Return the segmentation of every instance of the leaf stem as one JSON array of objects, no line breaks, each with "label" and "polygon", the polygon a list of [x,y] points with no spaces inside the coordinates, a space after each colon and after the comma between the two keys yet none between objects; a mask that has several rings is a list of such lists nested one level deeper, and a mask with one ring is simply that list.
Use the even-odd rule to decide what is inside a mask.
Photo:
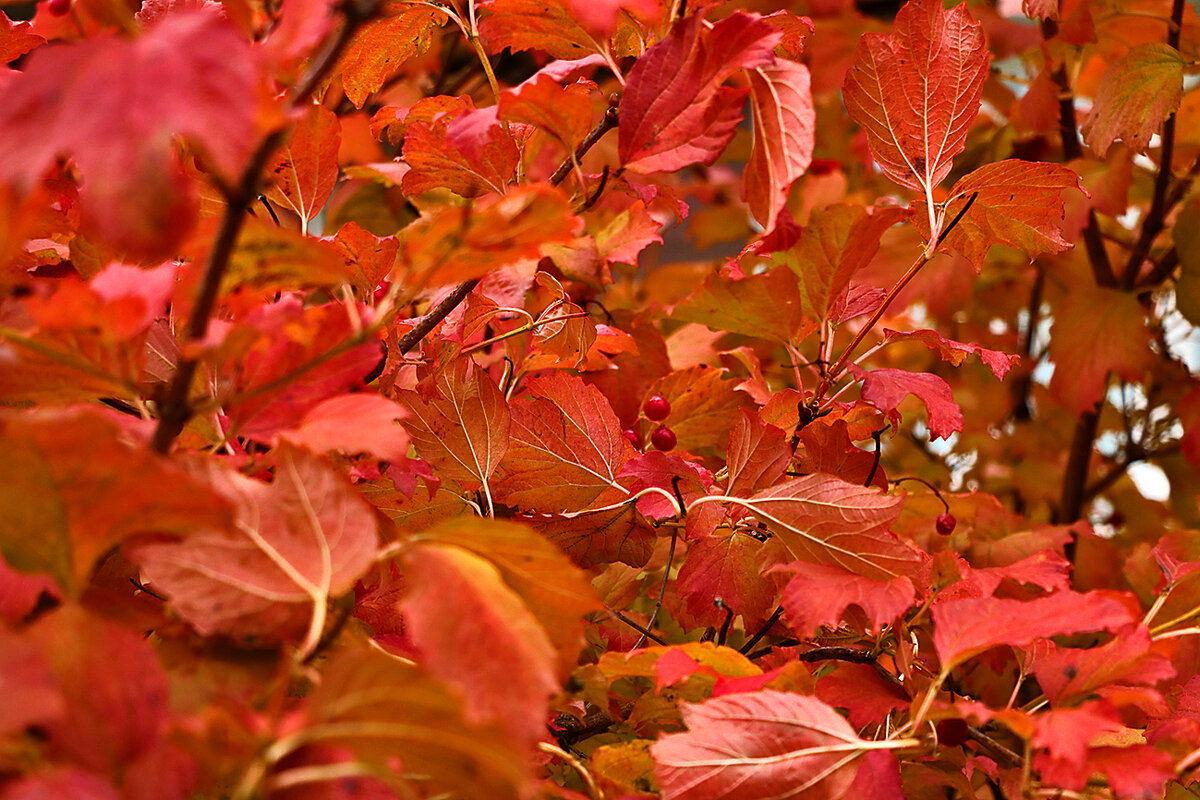
[{"label": "leaf stem", "polygon": [[[671,532],[671,539],[662,581],[654,610],[647,623],[646,628],[652,629],[664,602],[678,539],[678,530],[673,528]],[[639,649],[646,640],[649,630],[642,633],[632,649]]]}]

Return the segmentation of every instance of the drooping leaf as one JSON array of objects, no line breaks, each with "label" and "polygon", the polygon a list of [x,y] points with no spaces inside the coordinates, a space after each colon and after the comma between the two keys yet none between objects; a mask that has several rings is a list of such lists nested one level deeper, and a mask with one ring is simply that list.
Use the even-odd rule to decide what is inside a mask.
[{"label": "drooping leaf", "polygon": [[341,140],[340,124],[336,115],[321,105],[313,105],[293,131],[291,136],[267,167],[270,178],[266,193],[268,200],[288,207],[300,217],[305,226],[319,213],[332,193],[338,178],[338,151]]},{"label": "drooping leaf", "polygon": [[897,538],[886,529],[898,517],[904,498],[884,494],[877,488],[851,484],[829,475],[812,474],[784,482],[759,493],[744,503],[759,518],[797,559],[813,563],[837,565],[854,574],[885,581],[903,575],[916,575],[928,557]]},{"label": "drooping leaf", "polygon": [[17,570],[50,574],[70,594],[79,589],[103,554],[135,534],[155,532],[184,534],[197,529],[226,527],[230,519],[229,505],[172,463],[152,453],[143,442],[131,443],[118,424],[97,407],[78,407],[63,410],[9,411],[0,418],[0,437],[5,443],[6,456],[0,464],[0,544],[5,560]]},{"label": "drooping leaf", "polygon": [[770,690],[728,695],[696,705],[685,705],[682,712],[689,732],[660,738],[651,750],[655,760],[655,773],[666,800],[759,800],[770,797],[802,797],[814,800],[833,800],[842,796],[853,781],[857,765],[851,756],[864,744],[836,711],[815,698]]},{"label": "drooping leaf", "polygon": [[785,205],[790,185],[804,173],[811,161],[815,137],[815,113],[811,94],[809,68],[791,61],[780,59],[774,63],[746,70],[750,80],[754,135],[754,144],[749,161],[743,174],[743,194],[753,214],[766,231],[773,230],[780,209]]},{"label": "drooping leaf", "polygon": [[777,267],[770,272],[733,279],[724,270],[711,272],[703,285],[674,309],[672,318],[681,321],[702,323],[713,329],[784,343],[801,341],[816,329],[817,320],[804,316],[796,276],[786,267]]},{"label": "drooping leaf", "polygon": [[503,396],[487,373],[469,358],[459,358],[420,383],[417,390],[400,390],[398,397],[413,415],[404,421],[419,456],[433,464],[447,477],[460,482],[468,489],[475,489],[488,482],[509,446],[510,413]]},{"label": "drooping leaf", "polygon": [[932,329],[902,332],[884,329],[884,343],[917,340],[936,353],[945,361],[955,366],[961,366],[969,355],[974,354],[990,369],[997,379],[1003,380],[1011,368],[1020,362],[1019,356],[988,349],[974,343],[964,343],[945,338]]},{"label": "drooping leaf", "polygon": [[175,611],[203,635],[224,634],[236,637],[286,638],[309,626],[310,643],[319,635],[328,600],[348,591],[374,561],[378,544],[377,525],[371,506],[357,494],[350,483],[316,456],[283,444],[274,451],[277,466],[273,482],[267,483],[240,475],[213,462],[205,462],[202,473],[214,490],[234,506],[234,526],[230,531],[198,529],[178,541],[137,543],[129,556],[140,565],[150,585],[169,598]]},{"label": "drooping leaf", "polygon": [[383,17],[367,24],[357,31],[334,69],[334,74],[340,74],[346,95],[357,108],[361,108],[372,93],[379,90],[404,62],[426,52],[432,44],[432,31],[446,21],[445,14],[431,7],[404,2],[390,3]]},{"label": "drooping leaf", "polygon": [[901,576],[885,581],[864,577],[832,565],[794,562],[777,570],[793,574],[784,589],[781,600],[789,625],[803,638],[811,638],[821,626],[838,627],[851,606],[857,606],[864,614],[870,626],[869,631],[878,633],[887,625],[892,624],[911,607],[917,595],[909,577]]},{"label": "drooping leaf", "polygon": [[530,528],[506,522],[472,518],[439,524],[421,533],[419,541],[457,546],[476,554],[495,567],[506,584],[521,597],[528,609],[542,626],[559,657],[558,674],[562,679],[578,664],[579,652],[583,644],[583,615],[601,608],[584,573],[567,559],[559,549]]},{"label": "drooping leaf", "polygon": [[420,664],[472,700],[466,709],[467,720],[479,724],[491,724],[501,728],[521,747],[531,747],[544,733],[548,699],[560,688],[557,675],[559,658],[547,634],[518,593],[508,586],[497,568],[476,554],[455,545],[421,542],[406,551],[407,596],[402,604],[407,630],[420,655]]},{"label": "drooping leaf", "polygon": [[1103,397],[1109,372],[1113,372],[1131,382],[1140,382],[1154,357],[1150,347],[1151,333],[1142,323],[1144,313],[1135,295],[1117,290],[1085,285],[1072,287],[1055,311],[1050,353],[1056,367],[1050,383],[1051,392],[1071,413],[1080,414],[1094,407]]},{"label": "drooping leaf", "polygon": [[59,155],[72,154],[87,180],[84,210],[109,242],[147,258],[172,257],[192,223],[195,209],[186,201],[186,183],[175,159],[173,137],[182,135],[204,152],[205,162],[228,178],[234,176],[257,142],[257,70],[251,46],[212,8],[174,12],[137,39],[98,38],[53,48],[39,48],[5,86],[5,106],[0,112],[0,181],[27,189]]},{"label": "drooping leaf", "polygon": [[417,667],[370,648],[357,647],[340,650],[324,670],[319,686],[308,700],[304,741],[348,745],[360,758],[388,769],[400,757],[406,772],[431,776],[433,783],[469,800],[517,800],[525,796],[530,773],[524,753],[498,729],[468,722],[463,702],[448,685]]},{"label": "drooping leaf", "polygon": [[1127,607],[1111,597],[1095,592],[1083,594],[1070,591],[1059,592],[1027,602],[1012,599],[984,598],[954,600],[935,605],[932,610],[934,626],[934,643],[944,671],[990,648],[1004,645],[1020,647],[1027,645],[1036,639],[1085,631],[1116,630],[1134,621]]},{"label": "drooping leaf", "polygon": [[1083,122],[1081,131],[1085,142],[1102,159],[1114,140],[1121,139],[1135,151],[1144,152],[1152,136],[1179,107],[1183,89],[1183,72],[1187,61],[1176,48],[1164,43],[1150,42],[1136,45],[1109,66],[1098,86],[1092,111]]},{"label": "drooping leaf", "polygon": [[479,24],[480,33],[491,51],[498,52],[506,47],[515,52],[532,49],[541,50],[557,59],[568,60],[579,59],[598,52],[597,44],[573,13],[568,3],[561,0],[546,2],[539,0],[483,0],[479,6],[488,11]]},{"label": "drooping leaf", "polygon": [[394,236],[377,237],[354,222],[348,222],[339,229],[331,242],[342,253],[346,268],[344,272],[345,279],[365,294],[374,291],[388,276],[394,265],[398,244]]},{"label": "drooping leaf", "polygon": [[674,171],[694,163],[712,163],[732,138],[742,118],[741,107],[748,91],[721,85],[738,68],[750,68],[772,63],[771,52],[783,35],[758,16],[739,11],[706,29],[701,14],[692,14],[676,22],[670,33],[639,58],[629,75],[619,109],[619,155],[624,168],[638,172]]},{"label": "drooping leaf", "polygon": [[953,158],[964,149],[968,129],[978,112],[991,55],[986,46],[982,26],[972,19],[965,3],[947,11],[940,0],[912,0],[898,12],[892,34],[867,33],[862,36],[851,68],[845,76],[844,99],[850,117],[865,130],[875,160],[885,175],[901,185],[926,194],[950,173]]},{"label": "drooping leaf", "polygon": [[928,414],[928,427],[934,438],[947,438],[953,433],[962,429],[964,421],[961,409],[955,401],[950,387],[941,377],[928,373],[916,373],[898,369],[884,368],[865,371],[852,364],[850,368],[855,377],[863,381],[862,392],[863,399],[886,413],[895,425],[901,418],[898,405],[910,394],[917,397],[926,407]]},{"label": "drooping leaf", "polygon": [[[946,205],[947,219],[953,219],[973,195],[974,200],[965,214],[944,239],[944,248],[962,253],[979,271],[992,244],[1005,244],[1019,248],[1032,258],[1044,253],[1057,253],[1069,249],[1073,244],[1064,238],[1064,207],[1062,195],[1065,190],[1079,188],[1079,176],[1070,169],[1057,164],[1028,162],[1010,159],[983,165],[957,182]],[[920,229],[927,233],[929,220],[919,212],[914,216]]]}]

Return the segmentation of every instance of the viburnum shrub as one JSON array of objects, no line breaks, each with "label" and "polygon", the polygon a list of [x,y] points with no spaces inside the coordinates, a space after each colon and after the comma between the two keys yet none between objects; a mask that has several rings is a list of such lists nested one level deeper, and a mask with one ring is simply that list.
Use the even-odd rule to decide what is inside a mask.
[{"label": "viburnum shrub", "polygon": [[770,798],[1185,798],[1200,793],[1200,335],[1200,20],[1184,0],[912,1],[886,20],[864,15],[848,0],[797,0],[780,9],[676,0],[144,0],[47,0],[0,32],[0,494],[0,799],[376,798],[766,800]]}]

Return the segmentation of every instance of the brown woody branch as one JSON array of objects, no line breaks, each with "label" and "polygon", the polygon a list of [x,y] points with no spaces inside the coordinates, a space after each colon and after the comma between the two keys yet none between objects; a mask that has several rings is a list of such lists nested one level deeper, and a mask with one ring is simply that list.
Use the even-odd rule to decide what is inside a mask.
[{"label": "brown woody branch", "polygon": [[[257,199],[263,171],[275,150],[285,141],[290,128],[284,126],[267,134],[251,156],[236,185],[226,188],[226,210],[212,250],[206,263],[200,289],[185,331],[188,342],[200,342],[206,337],[222,280],[226,272],[247,213]],[[347,0],[341,7],[345,22],[328,41],[307,72],[289,94],[288,105],[294,109],[305,102],[330,73],[358,28],[379,12],[377,0]],[[164,394],[158,423],[151,442],[152,450],[165,455],[194,412],[187,397],[200,362],[196,356],[182,358]]]}]

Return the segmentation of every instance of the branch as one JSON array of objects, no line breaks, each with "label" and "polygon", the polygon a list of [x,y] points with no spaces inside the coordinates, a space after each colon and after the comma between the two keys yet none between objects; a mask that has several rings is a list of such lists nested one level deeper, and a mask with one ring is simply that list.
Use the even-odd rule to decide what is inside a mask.
[{"label": "branch", "polygon": [[[475,278],[464,282],[455,287],[453,291],[424,315],[416,326],[402,337],[399,342],[400,355],[406,354],[420,342],[464,300],[479,283],[481,279]],[[551,176],[548,182],[556,186],[560,185],[570,173],[571,167],[591,149],[607,131],[616,126],[618,119],[615,105],[610,105],[601,119],[587,135],[576,149],[573,157],[569,157]]]},{"label": "branch", "polygon": [[[290,126],[284,126],[268,133],[251,156],[237,184],[227,193],[225,214],[205,267],[200,289],[185,331],[187,342],[199,342],[205,339],[218,296],[220,285],[228,267],[247,213],[258,197],[262,174],[270,158],[287,137]],[[305,75],[289,94],[287,106],[294,109],[305,102],[331,71],[358,28],[378,12],[377,0],[349,0],[340,7],[346,20],[314,61]],[[165,392],[160,408],[160,417],[151,442],[154,451],[165,455],[193,413],[188,397],[200,360],[193,356],[181,360]]]},{"label": "branch", "polygon": [[1095,435],[1098,427],[1099,409],[1084,413],[1077,421],[1064,474],[1056,523],[1069,524],[1081,518],[1085,499],[1085,488]]}]

